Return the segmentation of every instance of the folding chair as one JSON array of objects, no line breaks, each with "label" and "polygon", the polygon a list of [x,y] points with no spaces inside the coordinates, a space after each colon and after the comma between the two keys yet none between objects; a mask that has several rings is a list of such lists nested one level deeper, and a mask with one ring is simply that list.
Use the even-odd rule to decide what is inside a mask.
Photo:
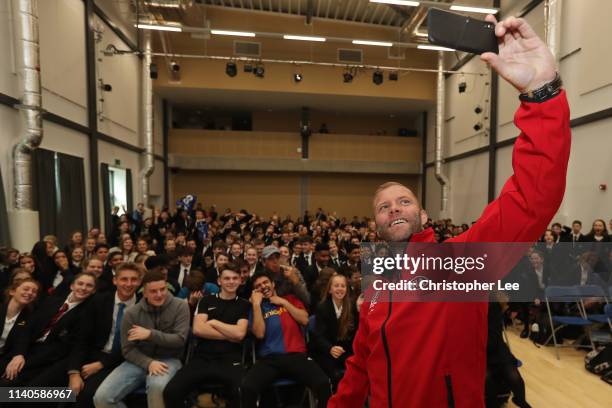
[{"label": "folding chair", "polygon": [[[554,343],[555,351],[557,359],[560,359],[558,347],[572,347],[576,348],[589,347],[580,345],[580,337],[572,344],[565,345],[557,342],[556,334],[558,330],[568,326],[573,326],[582,327],[589,340],[591,349],[595,349],[591,336],[590,329],[593,323],[584,317],[580,303],[580,295],[576,287],[550,286],[545,289],[545,300],[551,329],[552,333],[545,342],[544,345],[548,344],[552,338]],[[550,306],[550,302],[554,302],[575,303],[578,308],[579,316],[567,316],[553,315]]]},{"label": "folding chair", "polygon": [[[291,379],[287,378],[279,378],[272,384],[272,388],[275,396],[276,402],[277,407],[282,407],[282,402],[280,397],[279,388],[285,387],[299,385],[299,383]],[[313,408],[316,407],[316,400],[312,392],[308,387],[304,387],[305,391],[300,401],[299,406],[303,406],[304,399],[307,399],[309,408]],[[256,348],[255,341],[251,342],[252,363],[255,364],[256,362]],[[308,326],[309,329],[311,325],[311,321],[314,322],[314,316],[310,316]],[[305,334],[307,336],[308,329]]]},{"label": "folding chair", "polygon": [[589,320],[596,323],[608,324],[612,330],[612,323],[609,317],[605,314],[588,314],[584,302],[585,299],[596,299],[608,305],[608,300],[603,289],[597,285],[585,285],[583,286],[577,286],[578,291],[580,296],[580,303],[582,307],[583,315]]}]

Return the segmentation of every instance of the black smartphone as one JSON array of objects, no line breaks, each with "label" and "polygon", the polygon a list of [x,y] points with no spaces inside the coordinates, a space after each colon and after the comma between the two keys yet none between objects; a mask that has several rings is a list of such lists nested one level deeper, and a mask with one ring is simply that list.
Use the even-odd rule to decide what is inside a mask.
[{"label": "black smartphone", "polygon": [[429,41],[432,45],[436,45],[476,54],[481,54],[485,52],[491,52],[498,53],[498,41],[494,31],[495,25],[489,22],[472,18],[467,16],[435,8],[429,8],[427,19],[428,37]]}]

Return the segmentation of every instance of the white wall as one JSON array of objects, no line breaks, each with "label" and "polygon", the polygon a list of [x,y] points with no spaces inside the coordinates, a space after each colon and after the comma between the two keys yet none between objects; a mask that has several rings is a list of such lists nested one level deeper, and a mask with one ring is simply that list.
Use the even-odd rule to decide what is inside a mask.
[{"label": "white wall", "polygon": [[87,126],[86,58],[85,56],[84,7],[83,1],[67,0],[51,0],[49,1],[38,1],[40,48],[41,78],[43,90],[43,107],[48,111],[66,118],[83,125]]},{"label": "white wall", "polygon": [[[87,126],[86,58],[84,4],[82,0],[38,0],[41,71],[44,109],[78,123]],[[105,94],[104,119],[98,123],[100,131],[135,146],[142,146],[139,136],[140,120],[140,59],[135,55],[105,57],[97,51],[97,75],[113,86],[113,92]],[[90,226],[92,218],[89,148],[89,136],[44,120],[43,126],[44,138],[40,147],[84,158],[87,220]],[[19,99],[20,93],[17,82],[15,49],[10,1],[0,1],[0,55],[4,56],[0,61],[0,92]],[[16,109],[0,105],[0,165],[8,208],[12,206],[12,174],[11,153],[12,147],[21,137],[21,121],[19,113]],[[132,169],[134,197],[134,203],[140,201],[140,154],[105,142],[98,142],[99,162],[114,164],[115,159],[121,160],[121,167]],[[134,28],[129,28],[124,15],[129,8],[129,4],[118,4],[114,1],[101,0],[96,2],[116,23],[129,31],[129,35],[135,43]],[[163,162],[156,160],[156,169],[151,180],[151,196],[159,206],[163,201]],[[98,51],[111,43],[121,50],[128,47],[96,16],[94,25],[103,29],[102,39],[97,45]],[[156,98],[155,149],[156,154],[163,155],[163,145],[161,111],[161,101]],[[100,194],[103,181],[99,180]]]},{"label": "white wall", "polygon": [[[451,156],[475,149],[489,144],[488,120],[490,109],[490,70],[476,56],[460,69],[468,73],[477,73],[483,75],[468,75],[454,74],[445,79],[446,103],[445,110],[445,140],[447,144],[446,153]],[[458,84],[465,81],[467,87],[465,92],[459,93]],[[485,126],[479,131],[474,131],[473,126],[480,121]],[[479,105],[483,111],[477,115],[474,110]]]},{"label": "white wall", "polygon": [[128,48],[103,21],[96,16],[94,24],[103,30],[101,40],[96,43],[96,67],[97,81],[101,79],[112,86],[112,92],[98,91],[98,99],[104,98],[104,103],[98,102],[98,130],[104,133],[136,146],[141,145],[138,134],[140,115],[139,117],[140,95],[140,59],[134,54],[115,55],[111,57],[103,55],[101,51],[105,49],[107,45],[112,44],[118,49],[127,50]]},{"label": "white wall", "polygon": [[3,57],[0,61],[0,92],[14,97],[18,96],[17,82],[16,81],[13,35],[13,26],[11,10],[11,2],[7,1],[0,1],[0,53]]},{"label": "white wall", "polygon": [[7,207],[11,209],[12,203],[12,161],[11,157],[13,144],[18,140],[20,129],[20,120],[18,111],[0,104],[0,166]]}]

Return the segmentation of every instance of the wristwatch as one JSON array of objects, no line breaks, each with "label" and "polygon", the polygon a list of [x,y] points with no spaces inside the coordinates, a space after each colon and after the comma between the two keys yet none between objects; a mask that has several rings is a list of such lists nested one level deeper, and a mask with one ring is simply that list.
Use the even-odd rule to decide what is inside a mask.
[{"label": "wristwatch", "polygon": [[531,102],[540,103],[548,100],[559,94],[561,90],[562,85],[562,81],[560,76],[558,72],[557,72],[555,77],[552,81],[547,83],[541,87],[534,90],[528,91],[519,95],[519,100],[526,102]]}]

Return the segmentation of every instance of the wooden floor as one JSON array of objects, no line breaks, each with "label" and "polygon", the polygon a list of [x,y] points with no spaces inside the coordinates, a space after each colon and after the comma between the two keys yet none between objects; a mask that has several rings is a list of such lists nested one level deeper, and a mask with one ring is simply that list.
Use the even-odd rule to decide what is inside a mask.
[{"label": "wooden floor", "polygon": [[[534,408],[612,408],[612,387],[584,368],[584,357],[587,350],[576,350],[572,348],[559,348],[560,360],[556,358],[554,349],[550,347],[537,348],[531,341],[520,338],[516,330],[508,329],[507,334],[512,352],[523,364],[519,370],[526,384],[527,402]],[[508,407],[516,407],[511,402]]]},{"label": "wooden floor", "polygon": [[[612,408],[612,386],[604,382],[597,376],[587,371],[584,367],[584,357],[587,351],[568,348],[559,348],[560,360],[556,358],[554,349],[550,347],[537,348],[531,341],[519,338],[519,330],[509,328],[506,332],[512,352],[523,364],[519,370],[526,384],[527,401],[534,408]],[[198,407],[216,407],[210,400],[210,395],[202,395],[199,401]],[[516,406],[510,402],[508,408]]]}]

